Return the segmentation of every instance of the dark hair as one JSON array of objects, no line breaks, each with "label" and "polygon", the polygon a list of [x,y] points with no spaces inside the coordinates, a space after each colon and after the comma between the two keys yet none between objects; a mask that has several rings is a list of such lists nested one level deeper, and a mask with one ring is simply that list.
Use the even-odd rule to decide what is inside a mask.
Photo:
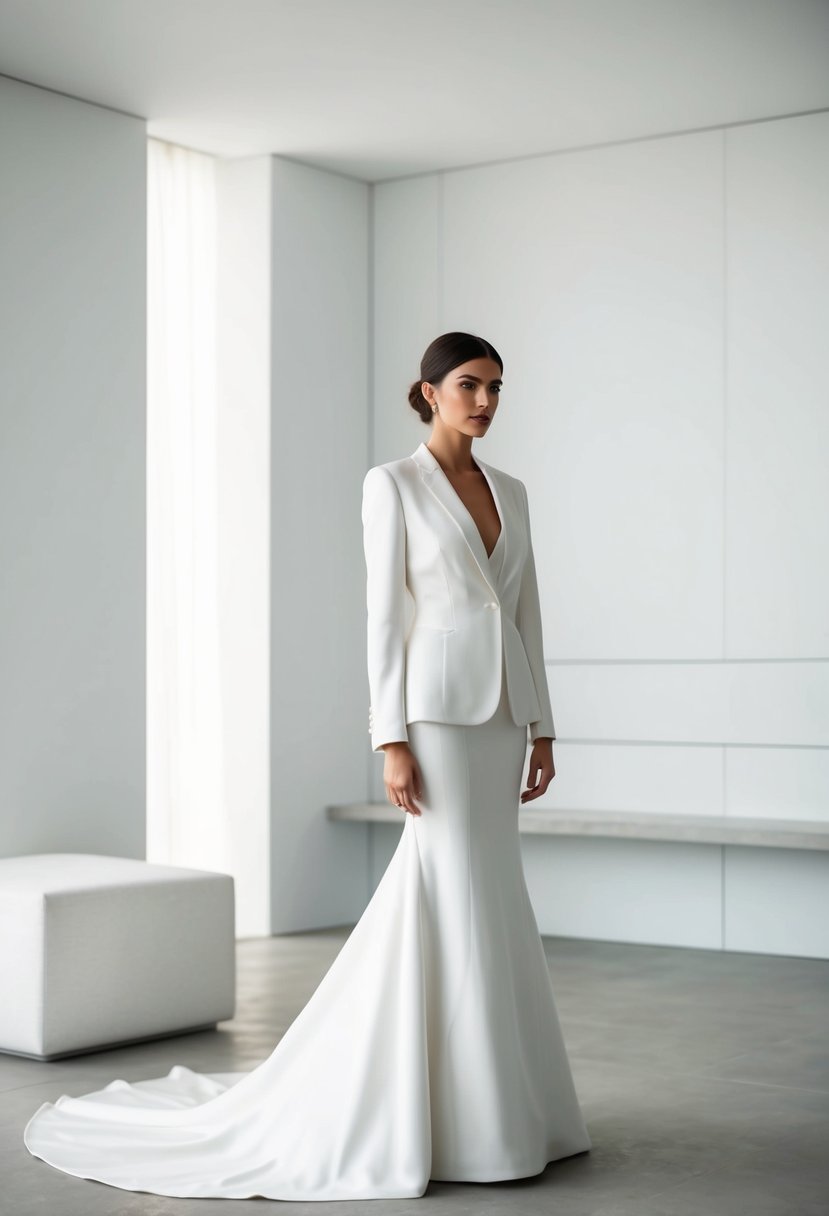
[{"label": "dark hair", "polygon": [[477,358],[487,357],[497,362],[503,373],[503,361],[493,346],[482,337],[464,332],[448,332],[434,339],[425,351],[421,360],[420,378],[411,384],[408,395],[409,404],[417,412],[424,423],[432,422],[432,408],[422,393],[421,382],[426,381],[433,385],[439,384],[448,373],[458,366]]}]

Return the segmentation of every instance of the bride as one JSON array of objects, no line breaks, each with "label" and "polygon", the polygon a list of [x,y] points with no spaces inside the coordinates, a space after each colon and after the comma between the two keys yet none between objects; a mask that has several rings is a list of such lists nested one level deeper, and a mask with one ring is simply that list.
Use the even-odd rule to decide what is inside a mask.
[{"label": "bride", "polygon": [[[526,491],[523,482],[471,455],[472,441],[488,432],[498,409],[503,363],[493,346],[478,336],[454,332],[439,336],[426,350],[408,401],[431,432],[411,455],[369,469],[363,484],[362,515],[367,576],[369,727],[373,751],[383,751],[385,794],[403,813],[400,841],[370,901],[323,979],[268,1058],[248,1073],[198,1073],[178,1064],[165,1076],[130,1083],[119,1078],[93,1093],[43,1103],[28,1120],[23,1139],[32,1155],[69,1174],[128,1190],[178,1197],[332,1200],[421,1197],[430,1179],[483,1182],[536,1175],[548,1163],[592,1148],[572,1079],[542,942],[526,888],[518,827],[519,806],[544,794],[555,774],[552,751],[555,733],[544,664],[541,619]],[[527,789],[520,789],[530,741]]]}]

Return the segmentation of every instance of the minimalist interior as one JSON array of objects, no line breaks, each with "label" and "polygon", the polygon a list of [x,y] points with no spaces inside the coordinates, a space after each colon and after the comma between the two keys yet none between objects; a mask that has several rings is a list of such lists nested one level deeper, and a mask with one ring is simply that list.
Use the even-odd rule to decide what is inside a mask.
[{"label": "minimalist interior", "polygon": [[[700,1211],[815,1216],[829,1211],[829,626],[829,415],[825,342],[829,315],[829,6],[812,2],[544,0],[294,4],[0,0],[0,226],[4,291],[0,346],[0,550],[3,554],[0,813],[0,1095],[5,1195],[12,1211],[178,1213],[184,1199],[123,1190],[57,1171],[25,1150],[22,1128],[42,1103],[184,1068],[228,1078],[254,1068],[272,1053],[345,945],[395,856],[405,815],[385,797],[382,754],[370,750],[360,489],[368,467],[408,455],[429,433],[405,400],[426,344],[451,329],[483,335],[505,358],[497,421],[473,451],[527,483],[543,614],[544,660],[557,727],[554,782],[519,814],[522,863],[593,1148],[528,1178],[488,1183],[430,1182],[422,1210],[598,1216],[682,1216]],[[414,1210],[414,1200],[377,1200],[377,1215]]]}]

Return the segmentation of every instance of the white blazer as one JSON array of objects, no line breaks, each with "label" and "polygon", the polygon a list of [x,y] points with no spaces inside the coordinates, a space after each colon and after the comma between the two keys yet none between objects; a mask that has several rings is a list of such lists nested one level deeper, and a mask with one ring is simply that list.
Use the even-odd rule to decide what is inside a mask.
[{"label": "white blazer", "polygon": [[501,522],[499,563],[492,564],[473,518],[425,441],[409,456],[369,468],[363,483],[362,516],[367,579],[367,657],[370,700],[369,723],[372,751],[391,741],[408,741],[407,723],[418,720],[458,724],[484,723],[495,712],[501,695],[502,663],[506,671],[509,709],[516,725],[528,724],[529,738],[555,737],[544,659],[543,636],[526,488],[520,480],[474,457],[490,485]]}]

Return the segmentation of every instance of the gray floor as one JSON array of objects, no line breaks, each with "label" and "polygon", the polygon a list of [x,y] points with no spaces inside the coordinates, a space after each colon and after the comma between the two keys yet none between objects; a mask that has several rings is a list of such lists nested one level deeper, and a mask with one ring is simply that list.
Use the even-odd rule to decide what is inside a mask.
[{"label": "gray floor", "polygon": [[[829,1216],[829,962],[561,939],[545,940],[577,1088],[594,1145],[592,1152],[552,1164],[537,1178],[479,1185],[432,1183],[421,1200],[321,1204],[326,1216],[367,1210],[373,1216],[429,1212],[577,1216]],[[313,990],[348,934],[346,929],[240,942],[238,1016],[217,1029],[53,1062],[38,1062],[0,1054],[0,1211],[4,1216],[186,1213],[191,1216],[268,1202],[166,1198],[129,1192],[65,1175],[28,1154],[22,1142],[22,1126],[41,1102],[90,1091],[119,1076],[129,1080],[166,1074],[175,1062],[203,1072],[247,1069],[264,1060]],[[309,1216],[311,1204],[283,1204],[279,1206]]]}]

